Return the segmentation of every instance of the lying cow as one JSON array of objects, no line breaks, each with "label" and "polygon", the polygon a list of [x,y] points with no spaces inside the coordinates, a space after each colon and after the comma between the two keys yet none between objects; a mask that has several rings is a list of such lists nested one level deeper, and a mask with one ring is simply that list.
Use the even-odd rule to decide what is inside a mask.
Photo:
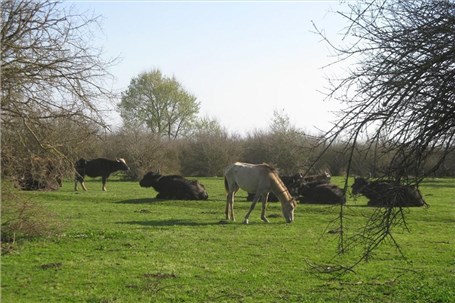
[{"label": "lying cow", "polygon": [[328,172],[324,172],[323,174],[317,175],[304,176],[301,174],[297,174],[295,178],[300,180],[301,183],[309,184],[313,185],[326,184],[330,183],[331,177],[331,176]]},{"label": "lying cow", "polygon": [[102,177],[102,190],[106,192],[106,184],[107,180],[111,173],[118,171],[125,171],[130,170],[126,163],[124,159],[120,158],[115,160],[111,160],[103,158],[99,158],[91,160],[86,160],[82,158],[76,162],[75,167],[76,170],[74,190],[77,191],[77,185],[79,181],[84,191],[88,190],[87,189],[84,183],[84,178],[86,175],[90,177]]},{"label": "lying cow", "polygon": [[415,206],[418,207],[426,205],[426,204],[420,192],[415,186],[397,185],[391,183],[378,181],[369,181],[364,178],[355,178],[354,184],[351,186],[353,195],[361,194],[365,196],[369,199],[368,206],[381,207],[411,207]]},{"label": "lying cow", "polygon": [[153,187],[158,193],[156,198],[161,199],[184,200],[204,200],[208,199],[208,194],[204,186],[196,180],[189,180],[179,175],[168,175],[166,176],[162,175],[158,172],[148,172],[139,183],[141,187]]},{"label": "lying cow", "polygon": [[300,203],[328,204],[346,204],[346,199],[343,190],[337,186],[333,184],[316,184],[316,185],[309,183],[309,185],[301,187],[301,193],[300,191],[301,196],[299,199]]}]

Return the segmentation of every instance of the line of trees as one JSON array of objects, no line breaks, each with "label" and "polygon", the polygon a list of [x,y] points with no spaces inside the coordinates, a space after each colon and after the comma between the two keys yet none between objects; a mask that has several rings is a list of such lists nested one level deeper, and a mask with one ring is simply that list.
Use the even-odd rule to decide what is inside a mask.
[{"label": "line of trees", "polygon": [[[312,174],[327,171],[334,175],[346,175],[349,162],[351,175],[363,176],[382,177],[387,175],[392,155],[388,159],[379,150],[377,154],[368,151],[369,143],[365,142],[357,145],[353,156],[346,153],[348,143],[340,141],[327,146],[323,144],[324,137],[308,135],[296,128],[277,125],[276,121],[288,121],[286,116],[271,122],[268,129],[255,131],[243,136],[231,134],[216,121],[207,119],[192,131],[191,135],[172,140],[149,131],[124,128],[115,132],[105,132],[95,131],[82,145],[76,141],[71,145],[66,146],[67,157],[73,162],[81,157],[87,158],[104,157],[111,158],[124,157],[131,169],[125,176],[128,180],[139,180],[147,171],[159,169],[166,174],[178,173],[187,176],[222,176],[226,165],[236,161],[258,163],[267,162],[279,169],[280,173],[288,175],[300,172]],[[4,148],[1,152],[9,157],[3,157],[2,176],[11,176],[19,180],[25,176],[23,171],[28,172],[37,162],[33,162],[33,157],[49,158],[45,152],[35,143],[25,148],[20,141],[15,141],[11,134],[7,133],[2,136]],[[455,177],[455,155],[451,154],[446,156],[439,168],[431,173],[431,177]],[[54,165],[61,166],[63,175],[71,179],[74,173],[70,165],[66,165],[65,161],[54,158]],[[431,170],[444,152],[440,149],[427,159],[428,165],[420,168]],[[79,132],[78,127],[67,122],[56,136],[63,136],[69,132]],[[44,168],[35,168],[35,178],[45,178],[46,162],[41,162]],[[19,157],[21,154],[23,170],[17,170],[16,162],[5,161],[10,157]],[[33,156],[28,155],[29,150],[34,150]]]}]

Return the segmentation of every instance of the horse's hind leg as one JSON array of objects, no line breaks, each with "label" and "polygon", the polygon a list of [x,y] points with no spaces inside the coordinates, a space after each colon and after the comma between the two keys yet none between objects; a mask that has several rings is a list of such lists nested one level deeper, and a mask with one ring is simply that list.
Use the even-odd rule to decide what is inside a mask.
[{"label": "horse's hind leg", "polygon": [[231,195],[231,199],[229,204],[230,220],[235,221],[234,208],[234,197],[235,193],[232,193]]},{"label": "horse's hind leg", "polygon": [[232,219],[233,221],[233,208],[232,203],[233,205],[233,200],[234,194],[231,192],[230,191],[227,195],[226,206],[225,212],[226,220]]},{"label": "horse's hind leg", "polygon": [[234,201],[234,192],[230,192],[227,196],[226,208],[225,210],[226,220],[230,220],[235,221],[234,211],[233,207]]},{"label": "horse's hind leg", "polygon": [[230,220],[235,221],[234,210],[234,206],[233,208],[234,202],[234,197],[239,188],[238,187],[234,185],[232,189],[229,189],[227,196],[226,208],[225,210],[226,220]]},{"label": "horse's hind leg", "polygon": [[262,195],[262,205],[261,220],[267,223],[269,223],[269,221],[266,217],[265,215],[267,202],[269,193],[266,193]]}]

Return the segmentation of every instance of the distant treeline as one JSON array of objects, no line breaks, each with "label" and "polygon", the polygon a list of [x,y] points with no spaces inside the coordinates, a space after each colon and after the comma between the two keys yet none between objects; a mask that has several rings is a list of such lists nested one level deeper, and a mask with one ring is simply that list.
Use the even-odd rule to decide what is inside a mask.
[{"label": "distant treeline", "polygon": [[[50,163],[41,159],[49,159],[53,169],[57,169],[67,178],[73,177],[72,163],[82,157],[88,159],[103,157],[114,159],[120,157],[125,159],[131,170],[124,176],[130,180],[138,180],[148,171],[160,169],[163,174],[181,174],[187,176],[222,176],[227,165],[236,161],[255,163],[269,163],[279,170],[280,174],[289,175],[299,172],[310,174],[326,171],[335,176],[345,175],[349,161],[346,147],[341,141],[326,147],[319,136],[310,136],[295,130],[279,130],[255,131],[244,136],[232,135],[222,129],[210,130],[206,129],[200,130],[187,137],[174,140],[163,138],[145,131],[135,131],[122,129],[116,132],[87,137],[83,144],[71,145],[71,132],[65,133],[68,137],[68,145],[61,148],[57,155],[40,147],[29,146],[25,147],[18,141],[3,142],[2,157],[2,176],[19,179],[32,175],[36,178],[45,178]],[[350,175],[379,177],[386,174],[391,160],[388,155],[380,151],[365,153],[366,148],[358,146],[351,164]],[[432,172],[430,176],[437,177],[455,177],[455,155],[452,153],[447,156],[436,171]],[[4,134],[3,140],[12,139]],[[38,165],[46,165],[44,169],[35,166]],[[433,167],[434,163],[427,162],[429,167]],[[410,175],[417,172],[409,171]],[[34,154],[29,153],[33,148]]]}]

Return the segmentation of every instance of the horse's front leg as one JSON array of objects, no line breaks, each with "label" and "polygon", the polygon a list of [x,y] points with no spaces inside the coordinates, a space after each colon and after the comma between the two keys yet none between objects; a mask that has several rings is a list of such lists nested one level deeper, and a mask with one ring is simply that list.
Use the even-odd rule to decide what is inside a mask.
[{"label": "horse's front leg", "polygon": [[245,216],[243,223],[246,224],[250,223],[249,222],[249,220],[248,220],[251,213],[255,207],[256,204],[260,197],[260,194],[256,194],[253,199],[252,203],[249,210]]},{"label": "horse's front leg", "polygon": [[269,193],[265,193],[267,194],[263,194],[262,199],[262,205],[261,220],[267,223],[269,223],[269,221],[266,217],[265,215],[267,203]]}]

